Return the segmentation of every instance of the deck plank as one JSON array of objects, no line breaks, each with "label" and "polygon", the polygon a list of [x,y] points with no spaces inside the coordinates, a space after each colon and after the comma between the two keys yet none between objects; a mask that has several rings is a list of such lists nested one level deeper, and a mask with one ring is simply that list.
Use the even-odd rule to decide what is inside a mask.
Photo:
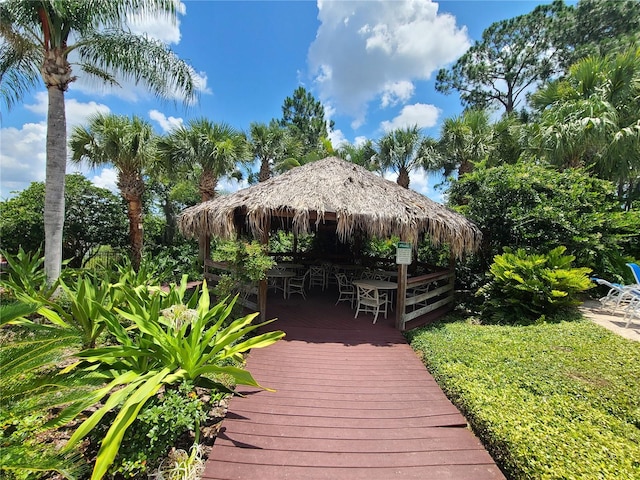
[{"label": "deck plank", "polygon": [[360,480],[427,478],[447,479],[504,480],[504,476],[480,442],[467,427],[466,420],[447,398],[402,336],[393,326],[393,318],[381,319],[373,326],[371,315],[363,315],[356,319],[346,302],[334,307],[331,293],[313,292],[307,299],[269,299],[269,318],[278,317],[268,328],[284,330],[287,334],[283,340],[267,348],[253,351],[248,357],[247,368],[260,384],[276,390],[272,392],[242,386],[237,390],[246,396],[231,399],[227,416],[207,462],[203,478],[208,480],[255,479],[303,479]]}]

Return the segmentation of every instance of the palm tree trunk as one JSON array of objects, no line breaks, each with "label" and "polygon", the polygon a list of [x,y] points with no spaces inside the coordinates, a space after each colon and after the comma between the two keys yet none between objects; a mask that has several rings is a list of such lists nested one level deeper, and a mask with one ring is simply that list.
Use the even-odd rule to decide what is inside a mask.
[{"label": "palm tree trunk", "polygon": [[45,238],[45,257],[44,266],[48,285],[53,284],[60,276],[62,261],[62,244],[65,213],[65,200],[64,195],[67,153],[66,130],[66,120],[64,98],[64,91],[54,86],[48,86],[48,104],[46,150],[46,169],[45,192],[44,220]]},{"label": "palm tree trunk", "polygon": [[142,256],[143,242],[142,204],[141,197],[137,199],[128,201],[128,208],[129,230],[131,254],[131,264],[135,271],[138,271],[140,266]]},{"label": "palm tree trunk", "polygon": [[401,167],[398,174],[397,183],[399,185],[408,190],[410,181],[409,173],[405,167]]},{"label": "palm tree trunk", "polygon": [[473,170],[473,163],[467,160],[462,160],[458,169],[458,177],[459,179],[463,177],[467,174],[472,172]]},{"label": "palm tree trunk", "polygon": [[269,179],[270,177],[270,167],[269,160],[263,158],[261,162],[261,165],[259,173],[259,182],[263,182]]},{"label": "palm tree trunk", "polygon": [[143,245],[143,223],[142,198],[144,191],[144,181],[138,174],[120,174],[118,180],[117,185],[120,190],[123,197],[127,203],[127,213],[129,221],[130,255],[131,263],[134,270],[138,271],[141,262]]},{"label": "palm tree trunk", "polygon": [[[201,201],[204,202],[213,199],[215,196],[215,189],[217,185],[217,178],[215,174],[208,170],[203,170],[200,180],[199,188],[201,195]],[[199,261],[202,263],[210,257],[210,236],[205,232],[201,232],[199,239]]]}]

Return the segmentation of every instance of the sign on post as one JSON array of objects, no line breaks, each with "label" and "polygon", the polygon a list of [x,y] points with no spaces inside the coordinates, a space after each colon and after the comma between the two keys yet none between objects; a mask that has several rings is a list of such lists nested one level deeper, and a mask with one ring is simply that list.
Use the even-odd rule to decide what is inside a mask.
[{"label": "sign on post", "polygon": [[396,264],[403,265],[410,265],[412,262],[412,244],[409,242],[398,242],[396,250]]}]

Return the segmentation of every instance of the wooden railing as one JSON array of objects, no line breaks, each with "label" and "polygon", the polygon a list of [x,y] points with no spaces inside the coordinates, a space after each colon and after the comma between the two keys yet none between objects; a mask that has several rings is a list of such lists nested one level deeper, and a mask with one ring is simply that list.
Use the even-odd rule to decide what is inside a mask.
[{"label": "wooden railing", "polygon": [[[217,284],[221,277],[221,272],[230,272],[231,270],[226,262],[216,262],[210,259],[205,259],[203,269],[204,267],[203,276],[211,286]],[[252,310],[258,311],[258,287],[254,285],[246,285],[242,287],[238,300],[238,303]]]},{"label": "wooden railing", "polygon": [[433,315],[439,311],[447,310],[453,306],[455,273],[451,270],[447,270],[414,277],[407,278],[406,291],[404,302],[398,300],[397,305],[404,305],[404,311],[401,312],[401,319],[399,327],[403,331],[407,329],[407,323],[429,315],[433,318]]}]

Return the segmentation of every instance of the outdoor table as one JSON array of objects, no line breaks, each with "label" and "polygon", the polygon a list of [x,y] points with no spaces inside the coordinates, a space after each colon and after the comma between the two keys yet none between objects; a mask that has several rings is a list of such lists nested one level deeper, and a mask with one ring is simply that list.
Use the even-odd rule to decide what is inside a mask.
[{"label": "outdoor table", "polygon": [[283,270],[273,269],[267,271],[267,278],[279,278],[283,279],[283,298],[287,299],[286,298],[286,294],[288,290],[288,283],[289,279],[296,276],[295,272],[291,270]]},{"label": "outdoor table", "polygon": [[397,290],[398,286],[396,282],[374,279],[358,279],[352,281],[352,284],[358,286],[358,285],[371,288],[374,288],[378,290]]}]

